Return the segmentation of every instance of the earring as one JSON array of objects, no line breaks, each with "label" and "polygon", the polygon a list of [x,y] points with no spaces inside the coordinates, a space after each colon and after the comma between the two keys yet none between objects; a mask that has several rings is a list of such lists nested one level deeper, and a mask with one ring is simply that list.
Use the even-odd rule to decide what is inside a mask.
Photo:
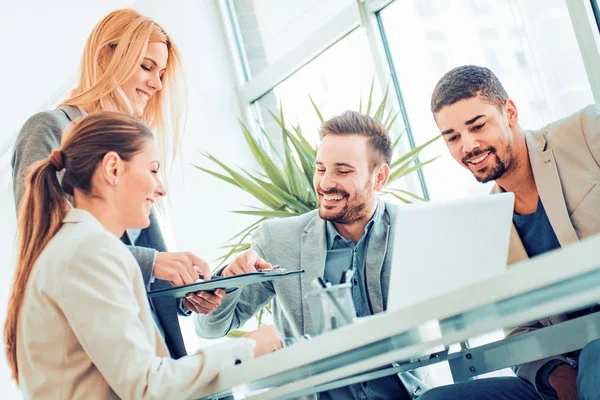
[{"label": "earring", "polygon": [[119,179],[115,179],[114,183],[116,186],[119,182]]}]

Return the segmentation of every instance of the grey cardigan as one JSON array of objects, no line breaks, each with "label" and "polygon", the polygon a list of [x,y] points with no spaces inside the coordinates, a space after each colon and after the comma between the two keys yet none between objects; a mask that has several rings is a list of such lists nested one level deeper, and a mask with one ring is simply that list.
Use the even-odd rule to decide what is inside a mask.
[{"label": "grey cardigan", "polygon": [[[303,275],[282,280],[246,286],[231,293],[223,298],[222,305],[211,313],[206,315],[197,314],[196,329],[199,336],[207,338],[215,338],[224,336],[229,332],[240,327],[270,301],[274,299],[273,317],[278,330],[286,336],[293,336],[294,329],[302,334],[314,334],[314,328],[306,302],[302,300],[304,295],[312,290],[311,283],[314,278],[323,275],[327,251],[326,244],[326,226],[316,210],[299,216],[263,222],[252,238],[252,248],[263,258],[273,264],[281,265],[287,270],[306,270]],[[394,239],[397,207],[380,200],[379,206],[385,209],[381,224],[374,225],[368,244],[366,260],[366,272],[367,290],[374,313],[386,311],[392,256],[392,244]],[[423,381],[426,377],[420,371],[412,372],[400,372],[399,377],[413,399],[417,398],[429,388]],[[286,319],[283,308],[291,320]]]},{"label": "grey cardigan", "polygon": [[[24,179],[29,167],[35,162],[46,158],[53,149],[59,148],[63,130],[71,120],[83,116],[78,107],[64,106],[56,110],[38,113],[29,118],[22,128],[16,140],[11,161],[13,177],[13,189],[17,207],[24,193]],[[126,234],[121,239],[128,247],[138,262],[142,273],[145,285],[149,288],[156,252],[166,252],[167,250],[156,216],[152,213],[150,217],[150,226],[141,232],[135,243],[131,243]],[[187,354],[186,352],[178,320],[178,305],[175,299],[152,299],[152,305],[164,330],[166,343],[173,358],[179,358]],[[150,285],[153,290],[171,286],[168,282],[157,279]]]}]

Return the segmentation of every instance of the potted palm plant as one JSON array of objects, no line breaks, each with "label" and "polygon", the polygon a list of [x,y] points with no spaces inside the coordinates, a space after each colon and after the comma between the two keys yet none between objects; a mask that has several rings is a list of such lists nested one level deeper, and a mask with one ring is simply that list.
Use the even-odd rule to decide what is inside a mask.
[{"label": "potted palm plant", "polygon": [[[233,211],[235,213],[257,216],[257,220],[232,237],[222,246],[226,253],[216,261],[221,265],[234,254],[249,249],[252,232],[264,221],[271,218],[282,218],[300,215],[318,208],[316,195],[313,186],[314,165],[317,149],[304,137],[300,126],[286,123],[283,108],[280,103],[280,110],[278,114],[268,111],[281,130],[283,151],[278,151],[265,131],[261,129],[259,133],[254,133],[242,122],[241,127],[245,139],[259,168],[255,171],[250,171],[242,167],[230,167],[210,153],[204,153],[205,157],[219,168],[215,170],[196,165],[198,169],[251,194],[262,206]],[[382,192],[403,202],[424,201],[421,197],[407,191],[392,187],[394,182],[432,162],[434,158],[420,163],[418,158],[422,150],[440,137],[436,136],[425,143],[393,159],[390,168],[390,174],[387,186]],[[393,126],[399,113],[387,109],[387,92],[376,108],[372,105],[373,85],[372,84],[364,112],[362,99],[359,105],[359,112],[363,112],[382,122],[389,132]],[[313,100],[308,97],[321,123],[325,120]],[[269,304],[257,315],[259,326],[265,313],[270,311]],[[403,132],[393,142],[394,150],[399,145]],[[234,332],[232,336],[237,336],[242,332]]]}]

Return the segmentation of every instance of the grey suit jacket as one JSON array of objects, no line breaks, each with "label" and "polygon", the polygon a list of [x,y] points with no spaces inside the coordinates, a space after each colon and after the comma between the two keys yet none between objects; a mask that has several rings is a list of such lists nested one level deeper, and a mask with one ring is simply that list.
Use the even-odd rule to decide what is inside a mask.
[{"label": "grey suit jacket", "polygon": [[[83,115],[78,107],[64,106],[57,110],[42,112],[34,115],[28,119],[22,128],[16,140],[11,161],[13,176],[13,187],[16,205],[18,205],[24,191],[24,179],[28,171],[28,167],[37,161],[47,158],[51,151],[59,148],[63,130],[70,121]],[[156,251],[163,252],[167,250],[156,216],[153,212],[150,217],[151,222],[150,226],[141,232],[135,243],[131,242],[126,234],[121,240],[127,245],[139,264],[147,288],[152,274]],[[187,355],[178,320],[178,303],[172,299],[153,299],[152,304],[164,330],[166,343],[173,358],[178,358]],[[169,282],[156,279],[152,285],[152,289],[171,287]]]},{"label": "grey suit jacket", "polygon": [[[575,114],[554,122],[539,130],[526,133],[528,152],[537,188],[548,217],[561,246],[567,245],[590,236],[600,234],[600,105],[590,105]],[[528,258],[526,251],[515,227],[513,225],[510,239],[508,263],[512,264]],[[518,368],[517,374],[535,385],[535,380],[538,370],[551,359],[558,359],[569,361],[565,356],[558,356],[524,364]],[[519,334],[567,320],[566,315],[561,314],[515,328],[509,334]],[[501,188],[496,186],[492,192],[501,192]]]},{"label": "grey suit jacket", "polygon": [[[229,294],[223,298],[222,305],[210,314],[197,316],[196,328],[198,335],[208,338],[216,338],[224,336],[229,332],[240,327],[270,301],[274,299],[273,315],[275,323],[280,333],[286,336],[293,336],[291,323],[301,333],[314,335],[314,329],[309,309],[302,296],[313,290],[311,286],[312,279],[323,275],[327,251],[326,242],[326,226],[316,210],[300,216],[263,222],[254,235],[252,247],[263,258],[271,263],[280,265],[288,271],[304,269],[305,273],[297,277],[247,286]],[[384,208],[383,224],[374,225],[368,244],[366,260],[366,277],[368,294],[375,314],[386,310],[392,255],[392,247],[387,245],[393,242],[396,206],[380,201],[379,206]],[[427,390],[427,386],[412,373],[399,373],[400,379],[414,399]],[[286,318],[285,312],[291,319]]]}]

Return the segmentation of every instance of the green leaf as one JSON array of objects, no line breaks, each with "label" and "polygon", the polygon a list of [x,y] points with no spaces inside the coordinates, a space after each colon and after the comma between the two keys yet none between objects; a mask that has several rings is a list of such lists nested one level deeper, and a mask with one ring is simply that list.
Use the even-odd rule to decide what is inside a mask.
[{"label": "green leaf", "polygon": [[[429,160],[421,163],[415,164],[413,167],[409,168],[402,168],[397,170],[390,174],[389,179],[388,177],[388,182],[392,182],[396,180],[401,177],[405,176],[415,171],[420,169],[437,159],[437,157],[434,158]],[[408,167],[409,164],[406,164],[405,167]]]},{"label": "green leaf", "polygon": [[205,168],[194,165],[194,167],[200,170],[216,177],[235,186],[240,187],[238,183],[233,179],[224,175]]},{"label": "green leaf", "polygon": [[316,194],[313,188],[311,186],[311,189],[307,190],[305,197],[305,203],[309,204],[309,203],[313,205],[313,209],[317,208],[318,205],[317,202]]},{"label": "green leaf", "polygon": [[390,194],[401,201],[407,204],[410,204],[411,202],[411,201],[404,197],[398,195],[398,194],[391,192],[387,194]]},{"label": "green leaf", "polygon": [[[400,112],[399,111],[395,113],[393,117],[389,123],[387,122],[384,124],[386,128],[387,131],[389,132],[394,124]],[[402,130],[404,131],[398,136],[401,137],[403,133],[406,130]]]},{"label": "green leaf", "polygon": [[245,127],[242,128],[247,142],[256,160],[268,177],[277,185],[281,187],[287,187],[286,183],[281,173],[270,157],[260,145],[251,132]]},{"label": "green leaf", "polygon": [[398,165],[405,162],[405,161],[418,155],[423,149],[427,147],[432,143],[439,139],[441,136],[438,135],[421,145],[412,149],[399,158],[395,160],[394,160],[390,166],[391,169],[393,169]]},{"label": "green leaf", "polygon": [[234,244],[227,244],[219,246],[221,248],[227,249],[228,248],[236,248],[245,247],[251,245],[248,243],[238,243]]},{"label": "green leaf", "polygon": [[288,137],[291,143],[294,148],[295,152],[299,159],[306,182],[306,186],[312,187],[312,181],[314,176],[314,172],[315,166],[314,166],[316,155],[316,150],[310,148],[308,154],[304,149],[302,144],[298,139],[291,134]]},{"label": "green leaf", "polygon": [[249,231],[253,231],[259,224],[263,222],[266,218],[264,218],[257,220],[257,221],[245,228],[229,239],[225,242],[230,242]]},{"label": "green leaf", "polygon": [[309,94],[309,98],[312,105],[315,111],[316,112],[320,122],[321,123],[325,122],[318,108],[310,95]]},{"label": "green leaf", "polygon": [[299,201],[295,197],[285,190],[275,185],[255,177],[251,177],[254,181],[266,190],[270,192],[272,196],[276,197],[281,204],[287,204],[287,207],[297,211],[301,213],[306,212],[311,210],[303,202]]},{"label": "green leaf", "polygon": [[277,208],[281,206],[280,202],[269,193],[263,189],[259,186],[253,183],[247,178],[236,172],[225,164],[214,157],[208,153],[208,156],[210,160],[216,163],[228,173],[237,183],[241,188],[248,192],[252,195],[258,200],[264,204],[268,207],[273,208]]},{"label": "green leaf", "polygon": [[386,105],[387,103],[388,89],[386,89],[386,92],[382,101],[381,102],[374,115],[373,118],[379,121],[382,121],[385,110]]},{"label": "green leaf", "polygon": [[263,315],[266,309],[262,308],[259,313],[257,317],[258,325],[259,328],[262,324],[262,321]]},{"label": "green leaf", "polygon": [[260,126],[261,135],[265,140],[268,143],[270,151],[282,164],[284,162],[283,161],[279,153],[276,149],[271,139],[269,134],[266,132],[262,126]]},{"label": "green leaf", "polygon": [[386,116],[385,120],[379,121],[381,122],[387,127],[389,121],[394,110],[390,109],[387,114],[387,118]]},{"label": "green leaf", "polygon": [[403,135],[400,135],[393,141],[392,146],[392,150],[395,150],[401,139],[401,136]]},{"label": "green leaf", "polygon": [[237,330],[233,330],[227,334],[228,339],[229,338],[239,338],[243,337],[248,333],[247,331]]},{"label": "green leaf", "polygon": [[308,157],[312,157],[312,161],[314,164],[314,159],[316,156],[316,150],[308,141],[301,132],[299,128],[292,125],[292,130],[293,128],[294,134],[287,129],[285,129],[286,134],[292,141],[297,143],[304,154]]},{"label": "green leaf", "polygon": [[299,166],[295,156],[297,156],[296,152],[290,146],[290,139],[286,136],[283,142],[286,161],[285,164],[285,174],[288,178],[288,184],[291,189],[291,194],[299,201],[305,204],[304,200],[296,195],[299,193],[303,193],[310,184],[306,179],[303,169]]},{"label": "green leaf", "polygon": [[288,211],[261,210],[241,210],[237,211],[231,211],[238,214],[251,215],[272,218],[278,218],[282,217],[282,218],[300,215],[300,213]]},{"label": "green leaf", "polygon": [[404,194],[409,197],[420,201],[424,202],[428,201],[426,199],[415,194],[402,189],[391,189],[391,188],[384,192],[391,194],[396,194],[400,193]]},{"label": "green leaf", "polygon": [[371,108],[372,104],[372,98],[373,94],[374,84],[375,77],[373,75],[372,81],[370,87],[368,100],[367,104],[367,108],[365,114],[370,115]]}]

